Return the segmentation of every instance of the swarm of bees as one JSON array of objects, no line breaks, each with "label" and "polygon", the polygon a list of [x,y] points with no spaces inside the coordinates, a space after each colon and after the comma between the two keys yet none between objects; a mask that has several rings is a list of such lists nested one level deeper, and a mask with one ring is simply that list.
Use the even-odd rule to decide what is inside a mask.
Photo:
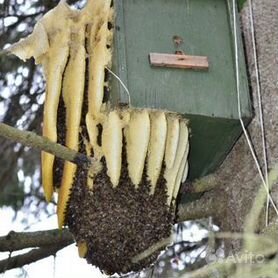
[{"label": "swarm of bees", "polygon": [[[104,94],[109,90],[108,71],[111,67],[114,21],[113,0],[89,0],[83,10],[73,10],[62,0],[56,8],[47,13],[37,23],[32,34],[11,47],[9,51],[24,60],[34,56],[36,63],[42,65],[46,80],[46,98],[44,106],[43,135],[56,142],[94,158],[94,162],[87,170],[67,161],[62,161],[51,154],[42,152],[42,179],[46,200],[51,200],[54,191],[58,192],[58,201],[57,210],[59,229],[67,225],[75,237],[81,256],[107,273],[125,273],[132,270],[139,270],[153,262],[165,245],[159,243],[170,237],[175,212],[176,200],[181,182],[186,180],[188,169],[187,157],[189,149],[187,120],[180,115],[169,111],[128,107],[111,107]],[[159,246],[150,255],[139,256],[153,246]]]}]

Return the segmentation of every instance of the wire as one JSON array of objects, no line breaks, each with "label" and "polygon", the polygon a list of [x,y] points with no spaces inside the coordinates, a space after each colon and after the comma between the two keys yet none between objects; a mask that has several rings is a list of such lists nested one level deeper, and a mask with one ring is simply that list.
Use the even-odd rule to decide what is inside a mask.
[{"label": "wire", "polygon": [[[261,129],[262,143],[263,155],[264,163],[265,179],[268,190],[269,191],[268,170],[268,166],[267,153],[265,135],[264,122],[262,105],[261,90],[258,61],[257,56],[257,50],[255,36],[254,20],[253,13],[253,5],[252,0],[249,0],[248,5],[249,3],[250,24],[253,53],[255,69],[256,76],[257,94],[259,110],[259,116]],[[267,195],[266,214],[266,226],[268,225],[268,221],[269,201],[269,194]]]},{"label": "wire", "polygon": [[128,103],[130,107],[131,105],[131,100],[130,93],[128,89],[124,83],[123,82],[118,75],[115,74],[112,70],[107,67],[105,67],[120,83],[126,92],[128,96]]},{"label": "wire", "polygon": [[244,123],[242,119],[241,106],[240,97],[239,76],[239,67],[238,46],[237,28],[236,19],[236,0],[233,0],[233,19],[234,39],[235,56],[236,76],[236,84],[237,94],[238,112],[240,123],[245,137],[249,148],[253,158],[264,187],[267,193],[268,197],[268,199],[272,205],[277,215],[278,215],[278,210],[271,196],[270,195],[269,190],[262,172],[257,158],[253,147],[247,131],[245,127]]}]

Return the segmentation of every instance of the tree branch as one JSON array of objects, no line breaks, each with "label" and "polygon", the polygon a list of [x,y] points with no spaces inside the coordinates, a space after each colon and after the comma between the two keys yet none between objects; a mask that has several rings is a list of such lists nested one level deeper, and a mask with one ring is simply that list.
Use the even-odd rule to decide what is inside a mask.
[{"label": "tree branch", "polygon": [[172,236],[163,239],[154,244],[144,251],[140,253],[132,258],[132,263],[137,263],[148,257],[160,249],[165,249],[166,246],[170,245],[173,240]]},{"label": "tree branch", "polygon": [[64,242],[57,245],[52,245],[48,247],[42,247],[37,249],[33,249],[30,251],[24,254],[11,257],[7,259],[0,261],[0,273],[2,273],[6,271],[7,270],[22,267],[25,265],[32,263],[45,258],[49,256],[54,255],[61,249],[72,243],[73,242]]},{"label": "tree branch", "polygon": [[24,266],[24,265],[32,263],[47,257],[55,254],[61,249],[73,243],[74,241],[72,236],[70,232],[66,229],[62,230],[55,229],[55,230],[42,231],[36,232],[20,232],[22,233],[11,232],[6,236],[0,238],[0,251],[14,251],[32,247],[38,247],[40,248],[35,248],[28,252],[24,254],[13,256],[1,261],[0,262],[0,273],[4,272],[7,270]]},{"label": "tree branch", "polygon": [[[219,239],[229,238],[238,239],[242,239],[247,236],[255,242],[262,242],[263,248],[258,252],[241,252],[233,254],[227,257],[220,260],[217,260],[198,269],[185,274],[180,277],[183,278],[199,278],[222,277],[242,277],[244,272],[246,278],[247,271],[251,271],[249,277],[261,277],[266,275],[265,268],[268,268],[269,277],[276,277],[277,269],[277,263],[275,257],[271,258],[277,251],[277,245],[273,239],[273,241],[266,237],[260,235],[252,234],[230,233],[217,233],[212,235]],[[260,275],[251,274],[251,273],[264,270]],[[264,258],[264,262],[259,262],[258,258]],[[237,272],[242,267],[244,267],[243,272]],[[269,260],[265,259],[269,257]]]},{"label": "tree branch", "polygon": [[81,166],[86,167],[90,166],[93,162],[93,158],[91,158],[83,154],[77,152],[54,142],[45,137],[39,136],[32,132],[19,130],[3,123],[0,123],[0,135],[10,140],[18,142],[26,146],[32,147],[52,154],[64,160],[70,161]]},{"label": "tree branch", "polygon": [[5,56],[9,53],[8,52],[7,50],[0,50],[0,59],[2,55],[3,56]]},{"label": "tree branch", "polygon": [[[246,216],[244,228],[245,233],[255,233],[257,230],[261,213],[266,203],[268,194],[270,194],[272,186],[277,182],[278,176],[278,165],[275,165],[273,169],[268,173],[268,193],[265,187],[264,189],[263,183],[262,185],[261,185],[254,201],[251,209],[247,216]],[[252,251],[257,249],[256,243],[248,238],[245,238],[244,244],[244,248],[247,250],[251,250]]]},{"label": "tree branch", "polygon": [[0,237],[0,252],[13,251],[20,250],[25,248],[38,247],[43,247],[58,244],[62,242],[69,242],[69,241],[73,242],[73,238],[71,233],[66,229],[60,230],[55,229],[51,230],[32,232],[16,232],[12,231],[5,236]]},{"label": "tree branch", "polygon": [[192,181],[186,181],[186,182],[182,184],[181,191],[182,194],[193,193],[201,193],[209,191],[217,187],[219,183],[215,174],[210,174],[208,175]]},{"label": "tree branch", "polygon": [[218,190],[212,190],[203,194],[199,199],[192,202],[186,203],[180,203],[178,207],[177,213],[177,217],[176,222],[181,222],[189,220],[193,220],[207,218],[211,216],[215,219],[222,219],[226,213],[227,205],[226,198],[227,198],[224,192],[220,194]]}]

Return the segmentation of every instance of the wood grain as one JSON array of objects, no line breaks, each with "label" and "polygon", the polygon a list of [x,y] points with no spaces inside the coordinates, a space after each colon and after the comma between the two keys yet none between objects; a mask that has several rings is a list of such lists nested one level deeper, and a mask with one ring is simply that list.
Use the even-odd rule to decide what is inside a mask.
[{"label": "wood grain", "polygon": [[150,64],[153,66],[162,67],[174,68],[187,69],[204,70],[208,70],[209,66],[208,59],[206,56],[195,56],[180,54],[174,54],[154,53],[150,53],[149,56],[150,60]]}]

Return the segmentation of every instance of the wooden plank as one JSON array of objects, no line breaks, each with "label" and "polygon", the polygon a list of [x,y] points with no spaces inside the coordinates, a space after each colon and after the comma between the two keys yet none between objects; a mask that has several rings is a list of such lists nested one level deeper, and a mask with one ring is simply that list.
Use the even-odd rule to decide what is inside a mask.
[{"label": "wooden plank", "polygon": [[209,68],[208,59],[206,56],[195,56],[180,54],[174,54],[154,53],[150,53],[149,55],[151,66],[164,67],[172,68],[189,69],[206,70]]}]

